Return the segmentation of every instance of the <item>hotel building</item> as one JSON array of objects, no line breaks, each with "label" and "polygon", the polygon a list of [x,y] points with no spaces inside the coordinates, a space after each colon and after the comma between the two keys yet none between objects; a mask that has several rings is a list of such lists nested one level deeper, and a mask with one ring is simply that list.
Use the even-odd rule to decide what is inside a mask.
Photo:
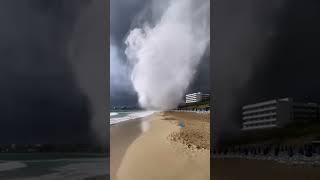
[{"label": "hotel building", "polygon": [[292,122],[305,122],[319,119],[319,106],[315,103],[310,103],[294,102],[292,98],[284,98],[280,99],[275,99],[258,103],[246,105],[242,107],[242,130],[249,130],[262,129],[269,128],[282,127]]},{"label": "hotel building", "polygon": [[189,103],[199,102],[202,101],[207,100],[211,97],[210,96],[209,94],[204,94],[200,92],[196,92],[198,93],[187,94],[186,97],[186,101],[184,102]]}]

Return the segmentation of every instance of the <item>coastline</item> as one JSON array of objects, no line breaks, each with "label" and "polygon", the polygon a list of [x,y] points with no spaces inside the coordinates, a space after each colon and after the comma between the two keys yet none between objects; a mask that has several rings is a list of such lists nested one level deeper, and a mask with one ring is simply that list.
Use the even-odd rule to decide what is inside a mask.
[{"label": "coastline", "polygon": [[[116,180],[155,179],[169,179],[167,180],[173,179],[177,180],[182,179],[194,179],[205,180],[210,179],[210,149],[190,149],[187,145],[180,142],[175,142],[170,140],[169,136],[171,133],[180,131],[177,121],[180,118],[191,121],[195,124],[204,120],[202,119],[194,119],[202,115],[193,115],[197,113],[174,112],[176,113],[161,113],[157,112],[138,121],[132,121],[131,125],[128,121],[111,128],[111,167],[110,176],[112,180],[118,179]],[[122,133],[122,138],[115,136]]]},{"label": "coastline", "polygon": [[141,127],[142,121],[147,119],[149,117],[145,117],[143,118],[139,118],[126,121],[124,121],[114,124],[110,126],[110,179],[115,179],[115,176],[116,172],[120,165],[123,157],[126,151],[126,150],[130,145],[142,132]]}]

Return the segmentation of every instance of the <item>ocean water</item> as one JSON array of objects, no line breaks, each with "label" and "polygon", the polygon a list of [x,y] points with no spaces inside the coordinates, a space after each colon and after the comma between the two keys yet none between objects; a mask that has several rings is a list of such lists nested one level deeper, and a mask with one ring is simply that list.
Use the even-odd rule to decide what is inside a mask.
[{"label": "ocean water", "polygon": [[112,125],[121,122],[131,120],[148,116],[154,113],[156,111],[111,111],[110,114],[110,124]]},{"label": "ocean water", "polygon": [[[107,176],[109,173],[109,169],[108,160],[104,157],[97,157],[77,158],[57,159],[53,158],[49,153],[46,160],[42,158],[38,159],[33,157],[38,157],[37,154],[21,154],[18,159],[6,160],[0,160],[0,179],[13,180],[50,180],[59,179],[78,180],[82,180],[86,179],[90,177],[101,176]],[[6,159],[12,159],[12,154],[8,154],[9,158],[5,158],[6,154],[1,154],[1,158]]]}]

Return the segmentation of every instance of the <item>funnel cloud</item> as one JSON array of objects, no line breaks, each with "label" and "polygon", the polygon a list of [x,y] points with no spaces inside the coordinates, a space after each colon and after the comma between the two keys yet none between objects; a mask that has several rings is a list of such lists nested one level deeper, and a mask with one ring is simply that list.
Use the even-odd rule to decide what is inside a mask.
[{"label": "funnel cloud", "polygon": [[1,0],[0,5],[0,20],[2,24],[0,32],[0,61],[0,99],[0,144],[96,144],[97,139],[106,141],[107,132],[106,123],[107,93],[104,93],[107,89],[106,67],[107,63],[106,48],[106,26],[106,5],[105,1],[95,0],[57,0],[53,1],[31,0],[20,1],[8,0]]},{"label": "funnel cloud", "polygon": [[153,15],[159,15],[159,17],[154,17],[152,21],[145,19],[139,19],[139,26],[131,29],[125,41],[126,46],[125,53],[129,62],[132,67],[131,80],[133,86],[138,95],[138,100],[141,107],[148,109],[160,109],[162,110],[174,108],[183,100],[184,95],[187,91],[196,73],[197,68],[208,47],[210,39],[209,28],[209,0],[204,0],[195,2],[190,0],[172,0],[163,3],[158,9],[153,5],[151,11]]}]

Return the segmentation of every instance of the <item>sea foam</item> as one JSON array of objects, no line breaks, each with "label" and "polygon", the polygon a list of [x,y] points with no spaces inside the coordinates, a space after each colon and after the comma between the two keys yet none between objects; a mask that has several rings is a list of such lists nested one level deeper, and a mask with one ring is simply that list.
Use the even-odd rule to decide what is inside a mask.
[{"label": "sea foam", "polygon": [[[110,123],[111,125],[114,124],[121,122],[135,119],[144,117],[148,116],[152,114],[157,111],[140,111],[136,112],[129,113],[125,116],[116,118],[112,118],[111,112],[110,115]],[[113,116],[115,116],[114,114]]]}]

